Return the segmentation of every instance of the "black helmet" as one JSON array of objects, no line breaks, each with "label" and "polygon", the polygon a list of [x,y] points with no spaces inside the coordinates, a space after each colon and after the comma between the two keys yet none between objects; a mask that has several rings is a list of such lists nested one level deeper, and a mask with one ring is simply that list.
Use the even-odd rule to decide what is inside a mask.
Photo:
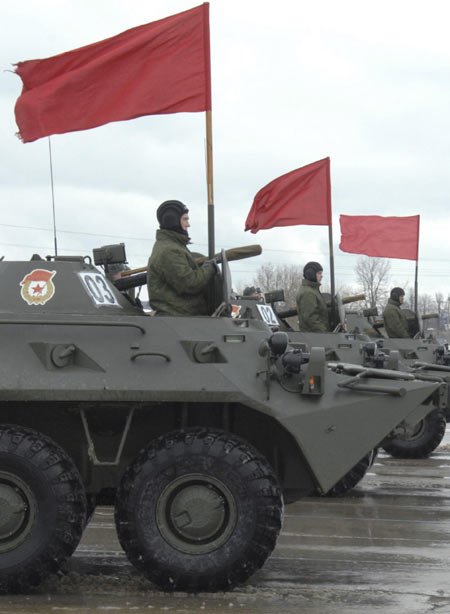
[{"label": "black helmet", "polygon": [[243,296],[251,296],[255,294],[256,293],[256,289],[253,285],[252,287],[247,287],[244,289]]},{"label": "black helmet", "polygon": [[161,229],[172,230],[180,233],[187,234],[187,232],[182,229],[180,222],[181,217],[190,210],[180,201],[176,200],[169,200],[164,202],[157,208],[157,218]]},{"label": "black helmet", "polygon": [[317,281],[317,279],[316,274],[321,271],[323,271],[323,268],[320,263],[311,261],[313,262],[309,262],[304,266],[303,273],[304,278],[310,281]]},{"label": "black helmet", "polygon": [[390,293],[390,297],[392,300],[399,301],[399,300],[401,296],[405,296],[405,290],[399,287],[396,287],[392,289]]}]

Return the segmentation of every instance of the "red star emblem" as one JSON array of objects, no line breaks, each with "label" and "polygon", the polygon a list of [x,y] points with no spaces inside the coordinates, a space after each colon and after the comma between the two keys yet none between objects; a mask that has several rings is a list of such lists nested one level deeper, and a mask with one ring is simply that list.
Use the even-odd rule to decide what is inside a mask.
[{"label": "red star emblem", "polygon": [[43,289],[43,287],[38,285],[37,285],[33,288],[33,292],[34,294],[41,293],[42,293]]}]

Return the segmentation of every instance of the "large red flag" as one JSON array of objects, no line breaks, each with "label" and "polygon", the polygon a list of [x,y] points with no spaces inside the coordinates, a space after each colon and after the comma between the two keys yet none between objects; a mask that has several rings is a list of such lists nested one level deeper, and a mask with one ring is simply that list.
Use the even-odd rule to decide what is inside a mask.
[{"label": "large red flag", "polygon": [[246,221],[245,229],[255,233],[262,229],[267,229],[277,226],[306,225],[331,225],[330,159],[328,157],[295,170],[276,179],[261,189],[256,195]]},{"label": "large red flag", "polygon": [[23,89],[15,108],[16,120],[20,131],[19,135],[24,142],[30,142],[48,135],[88,129],[115,121],[130,119],[145,115],[203,111],[211,109],[209,24],[209,3],[155,22],[133,28],[111,38],[46,59],[20,62],[15,69],[23,81]]},{"label": "large red flag", "polygon": [[376,257],[396,258],[414,260],[418,259],[419,230],[420,216],[396,217],[368,216],[358,216],[340,215],[341,237],[340,247],[342,251]]}]

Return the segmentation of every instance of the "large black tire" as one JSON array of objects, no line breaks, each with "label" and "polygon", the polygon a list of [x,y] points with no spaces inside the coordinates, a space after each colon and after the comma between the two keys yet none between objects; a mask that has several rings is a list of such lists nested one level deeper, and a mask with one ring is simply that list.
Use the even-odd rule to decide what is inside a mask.
[{"label": "large black tire", "polygon": [[283,507],[282,495],[275,476],[267,461],[250,445],[239,437],[211,429],[194,428],[170,433],[152,442],[127,469],[117,494],[115,515],[119,540],[130,561],[158,586],[167,591],[180,590],[190,592],[227,590],[243,582],[262,566],[274,548],[281,526]]},{"label": "large black tire", "polygon": [[416,425],[416,429],[412,437],[408,439],[401,439],[397,437],[389,438],[385,439],[382,443],[382,448],[389,454],[397,458],[426,458],[436,449],[441,442],[445,434],[446,424],[446,415],[444,410],[436,408],[429,413]]},{"label": "large black tire", "polygon": [[336,497],[344,495],[358,484],[365,475],[367,471],[373,464],[377,455],[377,448],[375,448],[361,459],[358,463],[325,494],[325,496]]},{"label": "large black tire", "polygon": [[62,449],[49,438],[34,430],[14,425],[0,425],[0,593],[22,592],[39,583],[51,573],[57,571],[78,545],[86,520],[86,499],[83,484],[74,464]]}]

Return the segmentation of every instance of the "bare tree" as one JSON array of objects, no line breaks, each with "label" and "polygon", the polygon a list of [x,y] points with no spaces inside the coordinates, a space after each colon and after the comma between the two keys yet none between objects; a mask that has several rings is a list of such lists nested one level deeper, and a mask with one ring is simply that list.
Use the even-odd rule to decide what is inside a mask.
[{"label": "bare tree", "polygon": [[381,308],[386,301],[388,296],[388,291],[387,284],[389,280],[390,267],[390,263],[388,259],[373,258],[365,256],[358,259],[355,269],[357,279],[361,286],[363,291],[366,296],[366,302],[367,306]]},{"label": "bare tree", "polygon": [[406,291],[404,306],[409,308],[410,309],[414,309],[415,301],[415,292],[414,288],[407,288]]},{"label": "bare tree", "polygon": [[421,315],[432,313],[435,309],[436,305],[433,298],[430,294],[418,294],[418,309],[419,315],[423,316]]},{"label": "bare tree", "polygon": [[444,296],[442,292],[435,292],[435,301],[439,318],[439,327],[441,327],[441,321],[444,309]]},{"label": "bare tree", "polygon": [[261,288],[262,292],[266,292],[274,290],[284,290],[285,298],[284,306],[289,307],[295,306],[296,299],[296,295],[300,286],[303,275],[303,265],[286,265],[276,264],[269,262],[260,266],[254,279],[253,284]]}]

